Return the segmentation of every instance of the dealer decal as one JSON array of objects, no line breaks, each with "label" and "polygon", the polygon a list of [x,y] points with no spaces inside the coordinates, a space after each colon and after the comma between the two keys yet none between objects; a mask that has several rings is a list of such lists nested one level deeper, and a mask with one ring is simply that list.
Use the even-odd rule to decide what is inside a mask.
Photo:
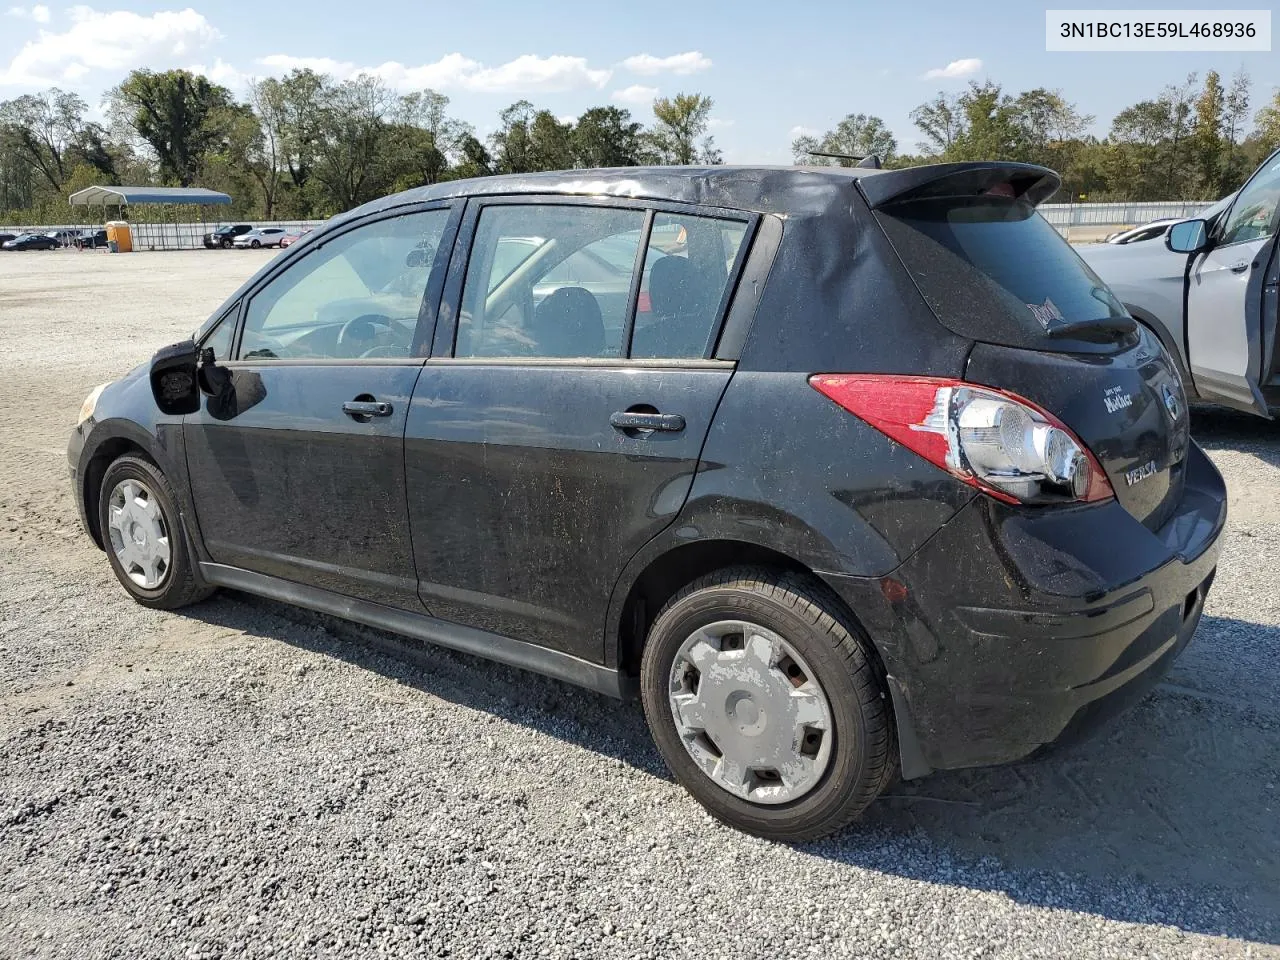
[{"label": "dealer decal", "polygon": [[1047,297],[1043,304],[1027,304],[1033,315],[1047,332],[1053,323],[1064,321],[1065,317],[1051,300]]},{"label": "dealer decal", "polygon": [[1104,403],[1108,413],[1114,413],[1132,406],[1131,394],[1123,392],[1123,388],[1118,385],[1104,389]]}]

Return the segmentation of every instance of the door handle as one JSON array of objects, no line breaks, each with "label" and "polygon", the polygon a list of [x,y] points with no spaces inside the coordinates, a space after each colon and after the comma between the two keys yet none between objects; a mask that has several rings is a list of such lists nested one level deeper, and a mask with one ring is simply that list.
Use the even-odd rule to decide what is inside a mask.
[{"label": "door handle", "polygon": [[1242,273],[1246,271],[1250,265],[1248,261],[1241,261],[1230,266],[1230,270],[1234,273]]},{"label": "door handle", "polygon": [[627,411],[625,412],[614,412],[610,417],[610,424],[615,428],[624,432],[637,431],[655,431],[678,432],[684,429],[685,421],[682,415]]},{"label": "door handle", "polygon": [[365,420],[372,417],[386,417],[392,415],[393,409],[390,403],[374,401],[351,400],[343,403],[342,411],[354,418]]}]

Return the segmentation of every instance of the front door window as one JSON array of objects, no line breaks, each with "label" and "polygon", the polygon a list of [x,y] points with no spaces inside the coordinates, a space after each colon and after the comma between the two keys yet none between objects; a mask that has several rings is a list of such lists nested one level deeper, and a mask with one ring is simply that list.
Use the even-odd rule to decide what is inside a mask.
[{"label": "front door window", "polygon": [[324,242],[259,292],[248,303],[239,354],[243,360],[268,359],[404,358],[410,355],[428,277],[449,213],[441,208],[375,221]]}]

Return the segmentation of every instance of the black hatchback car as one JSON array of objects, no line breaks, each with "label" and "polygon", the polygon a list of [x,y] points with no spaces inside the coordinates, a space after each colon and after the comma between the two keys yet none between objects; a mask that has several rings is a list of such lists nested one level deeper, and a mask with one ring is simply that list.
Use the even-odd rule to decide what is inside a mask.
[{"label": "black hatchback car", "polygon": [[1035,210],[1059,185],[1051,170],[1009,163],[968,163],[895,170],[674,168],[581,171],[443,183],[367,204],[306,236],[241,287],[192,337],[87,398],[69,447],[71,475],[85,525],[129,593],[148,607],[180,608],[220,586],[253,592],[547,674],[621,698],[639,693],[657,745],[677,778],[719,819],[768,838],[815,838],[852,820],[898,775],[1013,761],[1081,732],[1148,690],[1191,639],[1213,578],[1226,511],[1222,478],[1189,436],[1187,407],[1175,365]]}]

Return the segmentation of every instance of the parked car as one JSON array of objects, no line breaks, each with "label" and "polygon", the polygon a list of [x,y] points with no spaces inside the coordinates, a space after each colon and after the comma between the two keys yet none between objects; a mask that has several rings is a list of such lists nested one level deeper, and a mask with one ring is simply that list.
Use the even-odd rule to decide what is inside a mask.
[{"label": "parked car", "polygon": [[0,232],[0,245],[2,245],[10,240],[14,239],[18,235],[13,233],[4,232]]},{"label": "parked car", "polygon": [[[374,202],[330,222],[247,280],[192,336],[86,398],[68,448],[73,490],[85,526],[126,591],[140,604],[172,610],[225,587],[257,593],[641,701],[658,748],[677,779],[718,819],[761,836],[794,841],[826,834],[855,818],[896,776],[1014,761],[1086,732],[1154,685],[1193,636],[1214,574],[1227,507],[1222,477],[1195,443],[1174,362],[1035,211],[1060,182],[1044,167],[993,161],[900,169],[644,168],[447,182]],[[598,262],[631,266],[626,295],[615,304],[566,271]],[[683,233],[675,254],[650,241]]]},{"label": "parked car", "polygon": [[264,227],[253,229],[236,237],[232,244],[237,248],[254,248],[280,246],[286,232],[282,227]]},{"label": "parked car", "polygon": [[18,251],[37,250],[54,250],[60,246],[59,241],[48,235],[26,233],[4,242],[2,246],[4,250]]},{"label": "parked car", "polygon": [[108,246],[107,232],[104,228],[94,230],[83,230],[80,234],[73,242],[74,246],[80,249],[90,249],[104,247]]},{"label": "parked car", "polygon": [[1136,247],[1080,246],[1077,251],[1118,296],[1134,317],[1155,332],[1177,360],[1189,394],[1202,400],[1266,416],[1280,405],[1280,352],[1275,349],[1277,310],[1275,290],[1280,284],[1280,255],[1276,252],[1280,230],[1280,155],[1280,151],[1265,160],[1241,189],[1198,217],[1173,225],[1161,244],[1143,244]]},{"label": "parked car", "polygon": [[248,224],[223,225],[214,230],[203,235],[202,241],[204,246],[209,249],[214,249],[218,248],[227,249],[231,248],[235,239],[252,230],[252,226]]},{"label": "parked car", "polygon": [[289,231],[280,239],[279,244],[280,248],[286,248],[299,240],[311,231],[310,227]]},{"label": "parked car", "polygon": [[80,236],[82,230],[69,228],[61,228],[48,232],[46,235],[56,241],[59,246],[69,246],[73,245],[75,240]]},{"label": "parked car", "polygon": [[1184,218],[1165,218],[1150,221],[1144,224],[1110,234],[1103,239],[1105,243],[1122,245],[1142,242],[1163,237],[1172,225],[1181,222]]}]

